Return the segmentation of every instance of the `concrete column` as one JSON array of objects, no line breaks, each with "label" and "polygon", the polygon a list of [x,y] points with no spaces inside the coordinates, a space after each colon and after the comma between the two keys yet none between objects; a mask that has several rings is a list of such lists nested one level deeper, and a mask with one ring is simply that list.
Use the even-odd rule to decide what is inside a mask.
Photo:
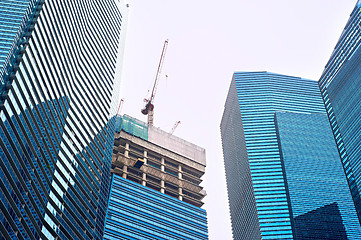
[{"label": "concrete column", "polygon": [[142,185],[145,186],[146,186],[146,173],[143,173],[142,178]]},{"label": "concrete column", "polygon": [[163,171],[164,173],[165,169],[165,162],[164,158],[161,158],[161,171]]},{"label": "concrete column", "polygon": [[182,166],[180,165],[178,165],[178,178],[181,179],[182,179]]},{"label": "concrete column", "polygon": [[147,152],[148,151],[144,150],[144,163],[147,164]]},{"label": "concrete column", "polygon": [[165,193],[165,184],[164,180],[161,180],[161,193]]},{"label": "concrete column", "polygon": [[127,177],[127,167],[125,164],[123,167],[123,173],[122,177],[126,179]]},{"label": "concrete column", "polygon": [[179,200],[183,200],[182,188],[179,188],[179,194],[178,198]]},{"label": "concrete column", "polygon": [[125,154],[124,152],[125,157],[129,157],[129,143],[126,143],[125,146]]}]

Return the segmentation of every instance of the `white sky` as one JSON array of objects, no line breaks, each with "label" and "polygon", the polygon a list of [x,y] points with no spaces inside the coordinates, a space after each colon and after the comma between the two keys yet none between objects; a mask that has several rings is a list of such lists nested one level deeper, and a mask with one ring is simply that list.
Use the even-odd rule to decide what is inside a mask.
[{"label": "white sky", "polygon": [[[169,132],[177,120],[181,122],[174,134],[206,149],[207,155],[207,167],[203,185],[208,193],[204,206],[208,214],[209,235],[211,240],[231,239],[231,231],[219,126],[228,89],[234,71],[266,71],[300,77],[318,80],[357,1],[353,0],[227,0],[220,1],[207,0],[129,0],[129,18],[125,51],[121,96],[125,100],[121,114],[127,114],[146,122],[146,117],[140,113],[143,103],[143,99],[149,96],[148,90],[152,88],[164,40],[169,38],[169,45],[155,100],[155,125]],[[166,73],[169,77],[165,78]]]}]

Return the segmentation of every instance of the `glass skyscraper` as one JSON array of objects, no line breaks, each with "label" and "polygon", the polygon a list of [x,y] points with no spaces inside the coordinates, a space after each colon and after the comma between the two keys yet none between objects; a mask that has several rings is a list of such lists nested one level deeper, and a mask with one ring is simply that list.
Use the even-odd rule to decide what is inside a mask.
[{"label": "glass skyscraper", "polygon": [[26,10],[29,4],[29,0],[2,0],[0,3],[0,68],[1,70],[10,50],[14,41],[15,36],[17,35],[20,24],[24,16]]},{"label": "glass skyscraper", "polygon": [[360,47],[361,43],[361,1],[358,1],[334,50],[329,61],[326,66],[320,79],[319,84],[337,145],[338,149],[349,183],[351,191],[358,214],[360,220],[361,218],[361,200],[360,196],[361,190],[361,103],[361,79],[360,75],[361,67],[360,61],[361,51]]},{"label": "glass skyscraper", "polygon": [[[0,42],[4,36],[9,40],[0,46],[6,46],[0,54],[10,53],[2,68],[0,91],[0,231],[0,239],[102,239],[110,182],[111,157],[115,130],[115,121],[114,116],[118,99],[119,78],[116,73],[120,67],[121,46],[123,42],[124,24],[126,20],[127,6],[122,0],[63,0],[29,0],[26,12],[22,1],[1,1],[0,20]],[[12,35],[14,39],[12,46],[8,48]]]},{"label": "glass skyscraper", "polygon": [[[335,236],[337,240],[346,236],[350,239],[359,239],[361,231],[351,197],[348,193],[349,190],[327,120],[321,95],[316,81],[265,72],[235,72],[229,91],[221,124],[221,132],[233,233],[234,239],[302,239],[306,236]],[[320,224],[310,229],[307,223],[312,222]],[[307,189],[303,186],[313,183]],[[316,171],[310,167],[320,167]],[[328,155],[324,151],[331,151]]]},{"label": "glass skyscraper", "polygon": [[361,239],[361,230],[357,215],[348,186],[344,171],[337,150],[327,116],[326,114],[309,114],[289,112],[275,112],[275,121],[276,129],[286,185],[292,217],[294,239]]}]

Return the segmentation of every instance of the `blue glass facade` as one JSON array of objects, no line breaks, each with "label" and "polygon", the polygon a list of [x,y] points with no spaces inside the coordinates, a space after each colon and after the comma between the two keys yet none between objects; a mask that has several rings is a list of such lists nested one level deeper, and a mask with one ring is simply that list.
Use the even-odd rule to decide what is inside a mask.
[{"label": "blue glass facade", "polygon": [[1,81],[0,96],[0,199],[0,238],[11,239],[102,239],[110,182],[110,174],[112,151],[115,129],[115,113],[117,102],[116,90],[120,81],[114,75],[119,62],[122,29],[126,14],[126,6],[123,1],[113,0],[96,1],[68,0],[64,1],[50,0],[31,1],[23,24],[4,74],[0,76]]},{"label": "blue glass facade", "polygon": [[0,3],[0,70],[1,70],[17,33],[22,19],[23,19],[25,11],[29,4],[29,0],[2,0]]},{"label": "blue glass facade", "polygon": [[[316,81],[309,80],[288,76],[264,72],[236,72],[233,77],[221,124],[221,132],[225,163],[227,183],[231,214],[233,233],[235,239],[252,239],[246,236],[252,233],[253,239],[294,239],[294,233],[292,226],[292,209],[289,204],[288,188],[278,144],[276,128],[274,120],[275,112],[282,111],[310,114],[324,114],[325,110],[320,92]],[[262,236],[257,236],[258,230]],[[334,209],[332,204],[330,208]]]},{"label": "blue glass facade", "polygon": [[328,119],[326,114],[305,114],[285,112],[276,112],[275,117],[275,121],[282,163],[284,168],[284,177],[287,184],[287,190],[292,217],[293,221],[294,239],[361,239],[361,229],[345,175],[329,123]]},{"label": "blue glass facade", "polygon": [[361,93],[360,88],[361,84],[360,71],[361,33],[360,29],[361,17],[360,2],[358,1],[343,32],[319,81],[319,84],[325,104],[331,125],[344,168],[346,172],[354,202],[358,213],[359,219],[361,219],[361,200],[360,196],[361,190],[361,117],[360,113],[361,109]]},{"label": "blue glass facade", "polygon": [[147,239],[151,240],[155,239],[159,240],[174,239],[192,239],[197,240],[208,239],[207,226],[206,211],[192,205],[166,195],[134,182],[113,174],[111,192],[108,207],[107,216],[105,225],[104,238],[108,240],[115,239]]},{"label": "blue glass facade", "polygon": [[[26,137],[18,134],[23,126],[26,125],[25,118],[21,113],[17,116],[12,116],[12,122],[6,121],[2,123],[0,132],[2,148],[0,150],[0,156],[2,163],[0,170],[0,177],[3,184],[2,187],[7,189],[7,191],[0,191],[1,207],[3,213],[0,217],[0,221],[4,224],[3,234],[8,233],[12,239],[17,239],[15,233],[20,231],[22,236],[27,236],[26,230],[22,227],[18,207],[22,216],[25,216],[25,220],[29,230],[33,233],[35,238],[39,236],[36,230],[42,223],[42,219],[45,213],[44,208],[39,208],[40,214],[36,214],[36,211],[31,202],[35,203],[39,206],[50,190],[50,186],[45,180],[46,178],[51,179],[54,168],[49,155],[44,159],[40,159],[40,164],[32,153],[31,148],[36,145],[36,141],[40,141],[43,146],[48,148],[54,155],[59,149],[58,143],[63,132],[55,132],[56,139],[47,139],[43,141],[34,138],[27,127],[25,130],[31,145],[27,145]],[[61,109],[65,113],[63,117],[56,117],[54,121],[46,122],[46,126],[63,126],[64,118],[67,114],[68,109],[68,105],[57,105],[59,102],[67,104],[64,98],[59,100],[41,104],[31,111],[25,110],[25,116],[28,118],[36,112],[39,112],[41,118],[45,118],[45,116]],[[46,130],[43,125],[38,125],[39,120],[39,116],[36,115],[36,122],[31,122],[32,128],[36,136],[44,134]],[[31,217],[26,215],[26,210],[20,206],[24,201],[28,204],[27,209],[32,213]],[[26,151],[20,155],[13,150],[15,146],[18,149],[23,147]],[[34,182],[32,186],[31,179],[41,178],[42,182]],[[55,109],[50,109],[46,107],[50,104],[54,104]],[[16,131],[13,131],[11,125],[14,121],[16,123],[15,127]],[[22,179],[14,178],[10,176],[20,175]],[[30,190],[30,197],[27,197],[26,189]],[[21,125],[17,124],[16,118],[21,121]],[[16,185],[18,189],[13,189],[12,184]],[[6,215],[10,216],[11,220],[5,217]],[[17,141],[17,135],[21,140]],[[12,158],[12,162],[7,160]],[[36,168],[36,172],[31,170]],[[39,149],[36,153],[40,154]],[[7,129],[6,132],[1,129]],[[12,144],[16,144],[13,148]],[[32,187],[36,186],[36,190]]]},{"label": "blue glass facade", "polygon": [[260,227],[259,222],[250,168],[245,139],[245,135],[242,120],[235,81],[232,81],[227,98],[221,125],[222,143],[224,157],[229,203],[233,235],[233,239],[261,239]]}]

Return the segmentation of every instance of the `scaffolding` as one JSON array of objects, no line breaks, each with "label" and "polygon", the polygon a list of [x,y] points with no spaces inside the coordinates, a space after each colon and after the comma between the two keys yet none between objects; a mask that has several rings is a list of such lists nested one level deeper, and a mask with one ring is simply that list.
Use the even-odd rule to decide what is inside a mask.
[{"label": "scaffolding", "polygon": [[140,138],[144,140],[148,141],[148,125],[145,123],[139,120],[134,118],[127,115],[119,116],[119,114],[116,118],[116,130],[117,132],[121,132],[122,130],[129,134]]}]

